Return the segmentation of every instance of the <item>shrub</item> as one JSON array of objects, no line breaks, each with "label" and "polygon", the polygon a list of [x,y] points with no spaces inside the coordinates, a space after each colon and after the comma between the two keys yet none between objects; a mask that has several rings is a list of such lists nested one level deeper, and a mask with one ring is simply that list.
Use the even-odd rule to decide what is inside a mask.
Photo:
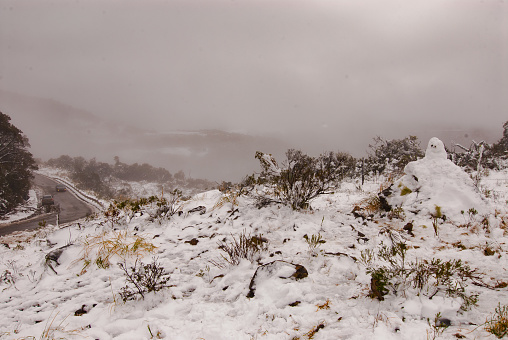
[{"label": "shrub", "polygon": [[119,294],[124,302],[135,299],[137,295],[141,296],[144,299],[146,293],[156,292],[168,287],[167,282],[169,281],[170,277],[163,267],[158,263],[156,258],[154,258],[151,264],[145,264],[137,259],[132,267],[127,267],[126,262],[118,264],[124,272],[127,281],[127,285],[123,288]]},{"label": "shrub", "polygon": [[111,204],[110,204],[108,208],[108,209],[103,211],[103,214],[106,220],[110,225],[112,230],[113,229],[115,224],[119,223],[121,216],[120,217],[120,212],[121,212],[117,205]]},{"label": "shrub", "polygon": [[459,148],[459,152],[452,150],[451,154],[451,158],[454,163],[462,167],[468,172],[472,173],[472,177],[476,184],[481,180],[482,174],[482,169],[499,169],[505,167],[506,163],[502,161],[508,157],[508,121],[503,124],[503,136],[497,143],[491,144],[487,143],[484,141],[477,142],[473,140],[468,148],[456,143],[454,147]]},{"label": "shrub", "polygon": [[154,216],[161,224],[164,219],[168,220],[174,215],[182,211],[183,205],[183,195],[181,191],[177,189],[175,189],[169,193],[169,198],[162,197],[156,200],[156,204],[158,208]]},{"label": "shrub", "polygon": [[[260,162],[262,171],[258,179],[258,183],[263,184],[267,184],[270,188],[267,194],[271,197],[268,201],[272,201],[290,206],[293,210],[308,209],[310,200],[320,195],[332,193],[332,192],[346,176],[350,176],[354,173],[355,163],[355,159],[350,155],[343,153],[335,153],[331,152],[325,153],[316,158],[307,155],[298,150],[291,149],[286,152],[286,160],[279,166],[273,156],[258,151],[255,156]],[[260,200],[265,204],[267,203],[266,196]]]},{"label": "shrub", "polygon": [[389,174],[393,172],[397,174],[401,174],[408,163],[424,156],[424,153],[420,147],[420,143],[416,136],[410,136],[403,139],[386,140],[378,136],[379,137],[374,138],[374,144],[369,145],[370,150],[366,165],[367,172],[377,173],[379,174],[384,173]]},{"label": "shrub", "polygon": [[487,319],[484,325],[486,331],[494,335],[498,338],[502,338],[508,335],[508,305],[503,306],[499,303],[495,310],[494,315]]},{"label": "shrub", "polygon": [[15,278],[9,270],[5,270],[0,276],[0,282],[2,282],[10,285],[15,287],[16,278],[15,280]]},{"label": "shrub", "polygon": [[238,237],[238,239],[232,235],[232,241],[225,240],[218,243],[219,249],[226,254],[221,254],[221,259],[218,261],[211,261],[212,264],[220,268],[226,267],[225,266],[224,262],[230,265],[238,265],[242,259],[246,259],[252,262],[256,262],[260,257],[261,253],[267,249],[267,245],[265,244],[267,240],[261,236],[252,236],[244,230]]},{"label": "shrub", "polygon": [[[406,258],[407,246],[403,243],[396,243],[390,247],[382,246],[376,255],[372,250],[363,251],[361,255],[361,262],[367,267],[367,271],[371,276],[371,288],[370,297],[383,300],[385,295],[391,293],[396,294],[401,291],[404,295],[409,288],[415,289],[417,293],[432,297],[439,293],[452,298],[457,297],[463,299],[461,310],[466,310],[477,303],[478,296],[474,294],[468,295],[465,290],[468,280],[476,284],[481,284],[481,273],[458,260],[441,261],[441,259],[419,260],[407,263]],[[382,265],[374,265],[375,262],[382,262]]]},{"label": "shrub", "polygon": [[314,234],[309,238],[307,234],[305,234],[304,237],[309,248],[309,254],[312,256],[316,254],[316,251],[321,245],[322,244],[327,242],[321,238],[323,237],[319,234],[316,235]]}]

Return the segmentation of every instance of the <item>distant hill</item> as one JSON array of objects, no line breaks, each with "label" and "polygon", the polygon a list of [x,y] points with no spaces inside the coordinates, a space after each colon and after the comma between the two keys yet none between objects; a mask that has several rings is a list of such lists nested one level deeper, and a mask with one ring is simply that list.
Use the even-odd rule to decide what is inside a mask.
[{"label": "distant hill", "polygon": [[260,150],[281,155],[289,146],[279,139],[262,136],[254,136],[217,130],[189,131],[171,131],[164,133],[146,130],[131,126],[123,122],[108,121],[89,112],[49,99],[29,97],[0,90],[0,111],[11,116],[12,122],[22,130],[30,140],[31,150],[34,156],[45,160],[63,155],[81,156],[111,163],[115,155],[128,163],[147,163],[165,168],[173,173],[182,169],[188,177],[203,178],[216,181],[226,180],[236,181],[258,169],[258,163],[254,158],[255,151]]}]

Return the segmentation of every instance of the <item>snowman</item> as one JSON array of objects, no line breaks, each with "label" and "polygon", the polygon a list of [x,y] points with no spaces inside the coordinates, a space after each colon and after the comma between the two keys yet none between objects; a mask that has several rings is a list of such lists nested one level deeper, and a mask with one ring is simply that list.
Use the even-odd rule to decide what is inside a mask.
[{"label": "snowman", "polygon": [[463,217],[460,212],[473,208],[482,213],[487,213],[489,209],[469,175],[447,158],[447,154],[443,142],[439,139],[434,137],[429,140],[424,158],[408,163],[404,170],[405,175],[393,184],[391,193],[386,199],[391,207],[397,206],[402,208],[406,211],[413,211],[427,215],[432,214],[438,205],[451,220],[461,221]]}]

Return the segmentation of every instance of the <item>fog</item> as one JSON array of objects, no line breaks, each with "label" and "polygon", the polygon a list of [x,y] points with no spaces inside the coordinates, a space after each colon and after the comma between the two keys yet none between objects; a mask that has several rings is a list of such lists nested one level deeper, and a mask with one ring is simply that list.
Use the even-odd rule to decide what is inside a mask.
[{"label": "fog", "polygon": [[[258,149],[277,154],[291,146],[315,154],[328,150],[347,151],[357,156],[363,155],[373,137],[402,138],[410,134],[417,134],[424,144],[430,136],[466,143],[473,137],[494,141],[500,138],[503,124],[508,118],[508,5],[505,1],[317,0],[313,1],[255,0],[231,1],[205,0],[165,1],[159,0],[129,1],[97,0],[79,1],[1,0],[0,5],[0,108],[30,139],[34,156],[44,158],[55,157],[62,153],[110,160],[117,154],[127,161],[150,162],[173,171],[183,169],[192,175],[214,179],[238,178],[256,167],[253,152]],[[213,133],[189,134],[201,130],[218,130]]]}]

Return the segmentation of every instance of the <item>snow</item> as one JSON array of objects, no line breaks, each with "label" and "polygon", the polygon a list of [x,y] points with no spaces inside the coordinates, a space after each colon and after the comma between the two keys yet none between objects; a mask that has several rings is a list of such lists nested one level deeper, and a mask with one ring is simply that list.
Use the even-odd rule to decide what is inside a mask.
[{"label": "snow", "polygon": [[0,220],[0,225],[4,224],[8,224],[17,221],[25,219],[31,217],[36,211],[38,202],[37,198],[37,194],[35,190],[29,190],[29,198],[22,206],[18,207],[15,211],[4,216],[2,220]]},{"label": "snow", "polygon": [[435,159],[446,160],[447,158],[447,154],[445,149],[444,144],[442,141],[435,137],[434,137],[429,140],[425,155],[425,159],[429,160],[431,159]]},{"label": "snow", "polygon": [[[466,292],[479,294],[478,306],[466,311],[460,311],[461,300],[438,294],[431,298],[410,289],[399,295],[387,294],[383,302],[368,297],[371,277],[359,260],[363,250],[375,250],[391,241],[386,232],[408,244],[407,261],[427,259],[460,260],[485,274],[483,280],[489,286],[508,281],[507,242],[508,209],[506,200],[508,191],[507,171],[491,172],[480,184],[494,191],[486,199],[473,187],[469,178],[440,156],[440,150],[428,152],[425,158],[407,166],[406,175],[398,182],[412,190],[420,188],[419,195],[408,194],[400,201],[408,216],[403,220],[380,216],[364,219],[354,217],[351,213],[355,204],[377,191],[380,184],[348,182],[333,194],[319,197],[312,202],[313,211],[294,211],[279,204],[257,210],[251,197],[240,196],[235,207],[230,204],[216,205],[224,195],[218,190],[202,193],[185,202],[183,213],[161,222],[150,220],[149,215],[157,206],[148,206],[140,213],[133,215],[123,213],[114,227],[102,216],[61,227],[50,226],[45,229],[2,237],[0,243],[0,312],[0,339],[50,338],[81,339],[297,339],[385,339],[426,339],[437,312],[451,321],[451,326],[444,330],[441,339],[456,339],[455,333],[469,338],[496,339],[481,326],[499,303],[508,304],[508,288],[490,288],[468,284]],[[98,235],[111,238],[121,232],[131,241],[139,236],[157,247],[153,253],[141,253],[139,259],[148,264],[155,257],[170,275],[169,288],[146,294],[146,298],[123,302],[118,294],[127,282],[118,262],[134,263],[135,257],[114,255],[109,268],[100,268],[92,263],[83,273],[85,244]],[[299,280],[290,279],[291,266],[279,265],[270,275],[261,271],[254,298],[248,298],[249,284],[259,265],[243,259],[237,266],[228,265],[221,258],[220,242],[243,234],[260,235],[268,240],[267,250],[261,254],[260,263],[265,264],[278,260],[305,266],[308,276]],[[449,218],[439,224],[439,237],[434,234],[429,215],[435,205],[440,205]],[[64,247],[58,263],[52,263],[56,273],[47,267],[46,254]],[[489,226],[482,223],[483,216],[457,213],[456,209],[468,209],[472,207],[489,216]],[[312,251],[304,237],[319,234],[325,242]],[[408,222],[412,222],[414,237],[402,230]],[[206,207],[206,214],[188,212],[199,205]],[[74,314],[84,306],[86,313],[80,316]],[[487,246],[496,254],[485,256]],[[412,174],[418,177],[417,184],[411,180]],[[199,240],[195,246],[188,242],[193,239]],[[88,255],[97,253],[94,247]]]}]

